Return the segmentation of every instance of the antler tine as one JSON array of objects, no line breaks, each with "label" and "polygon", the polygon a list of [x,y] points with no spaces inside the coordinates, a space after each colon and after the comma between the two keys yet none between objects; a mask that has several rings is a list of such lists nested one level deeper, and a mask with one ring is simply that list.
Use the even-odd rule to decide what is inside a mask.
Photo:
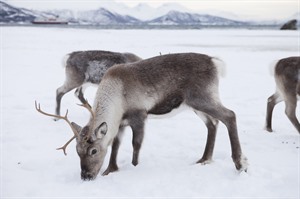
[{"label": "antler tine", "polygon": [[88,108],[88,110],[91,114],[93,118],[95,117],[94,113],[90,105],[87,100],[85,100],[86,102],[82,104],[78,104],[78,105],[86,108],[87,110]]},{"label": "antler tine", "polygon": [[55,150],[63,150],[64,154],[67,155],[66,150],[66,146],[67,148],[68,144],[72,142],[74,138],[75,139],[76,138],[75,134],[72,138],[61,147],[60,147]]},{"label": "antler tine", "polygon": [[47,113],[41,110],[40,105],[39,103],[38,106],[36,100],[35,102],[35,107],[37,111],[47,116],[53,117],[65,120],[68,123],[72,130],[75,136],[78,136],[78,133],[77,132],[71,124],[71,123],[68,118],[67,116],[68,114],[68,109],[66,112],[65,116],[63,116],[52,114]]},{"label": "antler tine", "polygon": [[46,115],[47,116],[53,117],[65,120],[68,123],[72,130],[74,134],[74,136],[63,146],[57,149],[58,150],[62,149],[65,155],[67,155],[66,150],[66,148],[71,141],[78,136],[78,133],[77,132],[72,125],[67,116],[68,114],[68,109],[66,112],[65,116],[56,115],[47,113],[41,110],[40,105],[41,104],[37,104],[36,100],[35,102],[35,106],[36,110],[42,114]]},{"label": "antler tine", "polygon": [[66,120],[68,112],[68,111],[67,109],[66,113],[64,117],[59,115],[50,114],[45,112],[41,110],[40,105],[39,103],[38,106],[36,100],[35,102],[35,107],[37,111],[43,114],[48,116],[53,117],[60,119],[65,119]]}]

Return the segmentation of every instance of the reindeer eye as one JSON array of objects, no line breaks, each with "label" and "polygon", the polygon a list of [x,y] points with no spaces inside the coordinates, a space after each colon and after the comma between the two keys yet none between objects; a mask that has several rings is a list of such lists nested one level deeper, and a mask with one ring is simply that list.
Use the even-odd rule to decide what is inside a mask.
[{"label": "reindeer eye", "polygon": [[85,141],[89,144],[92,144],[94,142],[90,139],[89,139]]},{"label": "reindeer eye", "polygon": [[93,149],[90,151],[90,155],[93,155],[97,153],[97,149]]}]

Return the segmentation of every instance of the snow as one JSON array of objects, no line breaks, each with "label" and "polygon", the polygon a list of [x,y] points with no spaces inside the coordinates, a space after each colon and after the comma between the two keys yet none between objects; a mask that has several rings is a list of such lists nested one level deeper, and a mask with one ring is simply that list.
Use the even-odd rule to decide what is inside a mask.
[{"label": "snow", "polygon": [[[299,31],[261,30],[108,30],[61,28],[15,27],[1,27],[1,177],[0,198],[21,198],[60,198],[65,197],[90,198],[124,197],[131,198],[153,197],[216,198],[299,198],[299,134],[284,114],[284,103],[278,104],[274,111],[273,123],[274,133],[269,133],[264,130],[264,123],[267,98],[274,93],[275,85],[273,77],[269,73],[269,65],[275,60],[290,56],[299,56]],[[38,101],[44,111],[54,113],[55,103],[55,90],[64,83],[64,68],[60,66],[64,55],[73,51],[97,49],[124,52],[132,52],[145,59],[162,54],[181,52],[195,52],[208,54],[222,59],[226,64],[226,76],[220,80],[220,96],[224,105],[236,112],[240,140],[243,151],[249,162],[248,172],[239,173],[234,167],[231,157],[231,151],[227,131],[224,125],[220,123],[212,163],[204,165],[194,164],[202,155],[205,146],[207,130],[202,121],[191,110],[185,110],[173,116],[160,119],[147,119],[144,142],[141,151],[139,164],[135,167],[131,165],[132,152],[131,139],[131,130],[127,128],[123,138],[118,157],[119,171],[104,177],[100,175],[93,181],[81,181],[80,176],[80,165],[73,141],[67,149],[67,156],[54,149],[63,145],[73,134],[64,120],[55,122],[50,118],[40,114],[34,109],[34,100]],[[85,126],[89,118],[89,112],[76,105],[79,101],[74,97],[73,91],[63,96],[61,113],[69,109],[69,119]],[[97,88],[89,87],[86,91],[85,95],[91,104]],[[109,152],[101,171],[105,170],[108,163]],[[296,116],[300,118],[299,107]]]}]

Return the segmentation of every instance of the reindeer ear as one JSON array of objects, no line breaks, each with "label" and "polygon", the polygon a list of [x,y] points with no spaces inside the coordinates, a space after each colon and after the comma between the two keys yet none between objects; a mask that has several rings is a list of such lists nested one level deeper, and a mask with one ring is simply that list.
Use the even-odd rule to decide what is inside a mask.
[{"label": "reindeer ear", "polygon": [[99,139],[106,135],[108,129],[107,124],[108,123],[104,122],[98,126],[95,130],[94,133],[96,137],[97,138]]},{"label": "reindeer ear", "polygon": [[81,133],[82,127],[77,124],[73,122],[71,122],[72,127],[73,127],[79,135],[80,131]]}]

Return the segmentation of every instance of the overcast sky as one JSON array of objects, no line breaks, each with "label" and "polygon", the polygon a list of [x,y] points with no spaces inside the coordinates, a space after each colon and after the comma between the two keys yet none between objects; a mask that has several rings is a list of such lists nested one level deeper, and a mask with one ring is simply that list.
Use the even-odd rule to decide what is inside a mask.
[{"label": "overcast sky", "polygon": [[[225,12],[230,12],[234,14],[239,15],[247,16],[259,19],[284,19],[289,17],[296,13],[300,11],[299,5],[300,0],[115,0],[115,2],[122,3],[130,7],[136,6],[140,3],[146,3],[153,7],[157,7],[165,3],[178,3],[192,10],[197,11],[217,10]],[[95,9],[99,7],[103,4],[106,4],[113,1],[111,0],[4,0],[5,2],[10,3],[16,6],[28,8],[39,9],[58,9],[62,8],[83,9]]]}]

